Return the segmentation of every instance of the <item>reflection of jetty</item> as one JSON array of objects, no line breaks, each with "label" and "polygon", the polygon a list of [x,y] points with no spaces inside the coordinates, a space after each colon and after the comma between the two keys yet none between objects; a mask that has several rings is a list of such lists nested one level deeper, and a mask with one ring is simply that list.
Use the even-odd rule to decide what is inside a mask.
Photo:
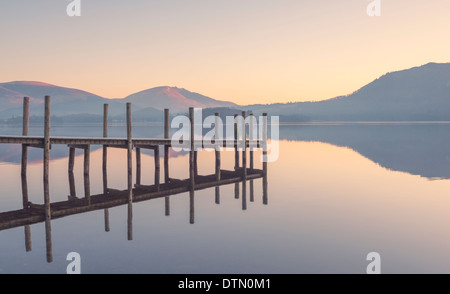
[{"label": "reflection of jetty", "polygon": [[[52,262],[51,220],[75,214],[104,209],[105,215],[105,230],[109,232],[109,208],[128,204],[128,239],[132,240],[132,204],[136,202],[165,197],[165,214],[170,215],[169,195],[190,192],[190,223],[194,223],[194,192],[197,190],[215,187],[215,203],[220,204],[220,193],[219,186],[235,183],[235,198],[239,198],[239,182],[242,182],[242,210],[246,209],[247,202],[246,191],[246,181],[250,180],[250,201],[254,201],[253,188],[253,179],[263,178],[263,203],[267,205],[267,162],[262,162],[262,169],[254,169],[253,148],[261,148],[264,156],[266,152],[267,130],[267,121],[263,119],[262,132],[262,140],[255,139],[254,128],[245,124],[238,130],[237,120],[234,127],[235,135],[234,141],[235,167],[232,171],[221,169],[220,153],[224,146],[222,141],[214,140],[220,136],[217,127],[214,139],[210,142],[214,146],[206,146],[202,140],[194,139],[194,113],[193,108],[189,108],[189,119],[191,123],[188,145],[190,145],[189,158],[189,178],[182,180],[169,178],[169,148],[173,147],[169,134],[169,110],[165,109],[164,138],[138,139],[132,139],[131,104],[127,103],[127,138],[108,138],[108,104],[104,105],[103,138],[84,138],[50,137],[50,96],[45,96],[44,137],[34,137],[28,136],[29,113],[29,99],[25,96],[23,111],[23,127],[22,136],[0,136],[0,143],[22,144],[22,166],[21,171],[23,208],[18,210],[0,213],[0,231],[24,225],[26,250],[31,250],[30,231],[30,225],[41,222],[45,222],[47,253],[47,261]],[[49,189],[49,153],[51,145],[62,144],[69,146],[69,159],[68,170],[70,189],[69,200],[51,203]],[[35,204],[28,201],[27,173],[27,151],[29,147],[43,148],[43,159],[44,204]],[[122,191],[108,188],[107,169],[107,148],[127,148],[127,189]],[[89,169],[90,165],[90,145],[103,145],[103,194],[90,195]],[[155,165],[155,177],[153,185],[141,185],[141,149],[150,149],[154,151]],[[199,175],[197,164],[197,147],[215,148],[215,173],[210,175]],[[74,175],[73,173],[76,147],[84,150],[84,198],[77,198],[75,191]],[[160,179],[160,147],[164,148],[164,183]],[[135,149],[136,161],[136,182],[133,188],[132,177],[133,172],[132,161],[133,149]],[[217,112],[215,125],[219,125],[219,116]],[[249,153],[250,164],[247,168],[247,153]],[[242,165],[240,165],[240,152],[242,156]],[[247,115],[243,111],[242,118]],[[240,140],[237,132],[241,134]]]}]

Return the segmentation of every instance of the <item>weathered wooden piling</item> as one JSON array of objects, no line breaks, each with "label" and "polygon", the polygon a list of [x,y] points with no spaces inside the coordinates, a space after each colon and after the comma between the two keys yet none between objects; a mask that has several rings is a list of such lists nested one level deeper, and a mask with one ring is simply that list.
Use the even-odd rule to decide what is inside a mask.
[{"label": "weathered wooden piling", "polygon": [[219,113],[215,113],[215,170],[216,180],[220,182],[221,176],[221,169],[220,171],[221,165],[221,148],[220,144],[221,140],[220,127],[220,118]]},{"label": "weathered wooden piling", "polygon": [[194,131],[194,108],[190,106],[189,110],[190,130],[190,146],[189,159],[190,189],[189,193],[190,203],[190,224],[194,224],[195,220],[194,194],[195,188],[195,167],[194,153],[195,147],[194,138],[195,140]]},{"label": "weathered wooden piling", "polygon": [[[254,123],[255,118],[253,113],[250,114],[249,133],[249,140],[253,142],[255,140]],[[250,144],[249,152],[250,162],[250,167],[249,167],[252,171],[254,168],[254,144]]]},{"label": "weathered wooden piling", "polygon": [[[102,171],[103,189],[103,193],[105,196],[108,192],[107,168],[107,146],[103,144],[102,161]],[[105,103],[103,109],[103,137],[106,138],[108,137],[108,125],[109,105]],[[105,231],[108,232],[110,231],[109,210],[110,209],[106,208],[104,210],[104,219]]]},{"label": "weathered wooden piling", "polygon": [[194,157],[194,151],[195,147],[194,138],[194,108],[190,106],[189,110],[190,130],[190,144],[189,161],[190,181],[192,188],[195,188],[195,178]]},{"label": "weathered wooden piling", "polygon": [[52,254],[51,231],[51,221],[50,198],[49,175],[49,162],[50,140],[50,111],[51,107],[50,104],[51,100],[50,96],[45,96],[45,103],[44,126],[44,146],[43,163],[43,175],[44,197],[45,223],[46,240],[47,262],[52,262],[53,258]]},{"label": "weathered wooden piling", "polygon": [[263,152],[263,163],[262,161],[263,169],[263,204],[267,205],[268,204],[267,185],[268,185],[267,180],[267,156],[268,146],[267,142],[268,138],[268,130],[267,113],[263,113],[262,128]]},{"label": "weathered wooden piling", "polygon": [[236,113],[234,116],[234,132],[235,150],[235,169],[236,171],[239,167],[239,162],[238,139],[238,122],[237,120],[238,116]]},{"label": "weathered wooden piling", "polygon": [[[168,183],[169,181],[169,145],[164,145],[164,179],[165,183]],[[169,139],[170,126],[169,121],[169,109],[165,109],[164,112],[164,137],[165,139]]]},{"label": "weathered wooden piling", "polygon": [[[220,130],[221,128],[220,117],[219,113],[215,113],[215,172],[216,180],[219,182],[221,179],[221,147],[222,149],[221,142],[222,142]],[[220,204],[220,187],[216,185],[215,190],[215,202],[216,204]]]},{"label": "weathered wooden piling", "polygon": [[132,184],[133,186],[132,179],[132,152],[133,148],[132,135],[132,126],[131,107],[131,103],[126,103],[126,110],[127,132],[127,173],[128,179],[127,177],[128,189],[128,240],[132,240],[132,211],[133,193]]},{"label": "weathered wooden piling", "polygon": [[[169,175],[169,150],[170,146],[168,145],[164,145],[164,183],[169,183],[170,180]],[[169,122],[170,116],[169,109],[164,109],[164,137],[165,139],[169,139],[170,131],[170,126]],[[165,197],[165,215],[168,216],[170,215],[170,199],[169,197]]]},{"label": "weathered wooden piling", "polygon": [[[26,144],[22,144],[21,172],[22,196],[22,201],[24,209],[28,207],[29,198],[28,197],[27,172],[28,151],[28,147]],[[28,136],[29,126],[29,97],[24,97],[23,102],[22,136]],[[27,252],[32,250],[31,239],[31,234],[30,225],[24,226],[25,242],[25,248]]]},{"label": "weathered wooden piling", "polygon": [[242,168],[243,180],[245,181],[247,178],[247,145],[246,140],[247,138],[246,125],[245,121],[246,117],[246,112],[244,111],[242,111],[242,156]]},{"label": "weathered wooden piling", "polygon": [[[24,136],[28,136],[29,124],[29,97],[24,97],[23,102],[23,110],[22,135]],[[22,144],[22,150],[21,169],[21,173],[22,175],[26,175],[27,169],[27,162],[28,154],[27,149],[28,151],[28,147],[26,144]]]}]

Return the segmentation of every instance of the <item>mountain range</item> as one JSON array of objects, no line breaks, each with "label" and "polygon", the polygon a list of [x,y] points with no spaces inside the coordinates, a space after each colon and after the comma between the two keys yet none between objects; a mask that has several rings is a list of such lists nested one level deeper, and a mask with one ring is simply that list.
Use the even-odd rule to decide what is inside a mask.
[{"label": "mountain range", "polygon": [[450,121],[450,63],[429,63],[422,66],[385,74],[360,89],[349,95],[316,102],[301,102],[282,104],[260,105],[252,105],[251,109],[256,113],[267,112],[273,115],[281,115],[284,121],[418,121]]},{"label": "mountain range", "polygon": [[108,99],[85,91],[52,85],[40,82],[26,81],[20,81],[0,83],[0,119],[9,119],[22,116],[22,100],[25,95],[31,98],[30,116],[43,116],[43,102],[45,94],[52,96],[52,115],[64,117],[66,121],[85,121],[89,116],[101,121],[103,104],[108,102],[110,116],[119,120],[124,118],[124,105],[127,101],[133,104],[133,119],[138,120],[162,121],[164,108],[169,108],[172,114],[187,111],[188,107],[197,107],[208,109],[208,113],[212,113],[217,109],[230,113],[244,110],[252,110],[256,115],[266,111],[270,115],[279,115],[282,122],[327,121],[450,121],[450,63],[429,63],[421,66],[394,72],[389,72],[351,94],[315,102],[278,103],[272,104],[238,105],[231,102],[218,100],[181,88],[164,86],[149,89],[135,93],[120,99]]},{"label": "mountain range", "polygon": [[164,86],[149,89],[133,94],[121,99],[109,99],[81,90],[63,87],[40,82],[30,81],[13,81],[15,82],[0,83],[0,118],[4,118],[18,117],[22,115],[22,107],[23,97],[30,97],[30,116],[43,116],[43,110],[44,98],[47,94],[52,97],[51,104],[52,114],[56,116],[61,116],[67,119],[101,117],[104,103],[109,103],[109,114],[113,117],[120,119],[125,113],[125,103],[132,102],[133,118],[137,119],[153,118],[158,120],[162,117],[164,108],[169,108],[172,113],[186,112],[189,107],[207,108],[218,107],[238,107],[234,103],[216,100],[181,88]]}]

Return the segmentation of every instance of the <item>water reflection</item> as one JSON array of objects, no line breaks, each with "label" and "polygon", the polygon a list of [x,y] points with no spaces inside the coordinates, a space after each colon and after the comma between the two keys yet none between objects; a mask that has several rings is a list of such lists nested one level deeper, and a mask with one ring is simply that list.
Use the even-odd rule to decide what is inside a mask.
[{"label": "water reflection", "polygon": [[[132,191],[133,199],[129,202],[128,190],[119,190],[107,187],[107,169],[103,169],[103,193],[94,195],[90,194],[90,186],[89,173],[83,173],[83,183],[84,195],[80,198],[76,193],[76,183],[74,173],[74,161],[69,155],[68,181],[69,185],[67,200],[50,202],[50,211],[46,211],[45,205],[32,203],[28,198],[28,188],[26,172],[21,175],[22,185],[22,196],[23,208],[0,213],[0,231],[23,226],[25,237],[25,248],[27,252],[32,250],[30,224],[45,223],[46,257],[48,263],[53,262],[53,254],[51,222],[72,215],[86,213],[97,210],[104,210],[104,227],[106,232],[111,231],[109,213],[109,208],[127,205],[127,240],[133,240],[133,207],[136,203],[164,198],[165,207],[164,216],[170,216],[170,198],[175,195],[188,192],[189,202],[189,224],[195,224],[195,190],[214,188],[214,200],[216,204],[220,204],[220,186],[234,184],[239,192],[240,183],[242,187],[242,210],[246,210],[247,206],[246,198],[247,190],[247,177],[243,177],[242,168],[234,171],[221,170],[221,180],[216,180],[216,174],[204,175],[195,174],[193,178],[181,180],[171,179],[166,183],[155,183],[151,185],[136,184]],[[247,173],[252,187],[255,180],[262,179],[263,192],[262,203],[267,204],[267,178],[261,169],[249,169]],[[251,200],[255,199],[251,188]],[[46,217],[47,213],[51,215],[50,219]],[[70,154],[74,153],[71,147]],[[195,185],[190,184],[194,181]]]},{"label": "water reflection", "polygon": [[[337,124],[339,123],[296,125],[280,125],[280,139],[292,141],[315,141],[333,144],[337,146],[348,147],[386,168],[393,170],[402,171],[428,178],[450,179],[450,170],[448,166],[450,162],[450,149],[446,147],[450,145],[450,124],[444,123],[417,123],[412,122],[400,124],[396,123],[352,124]],[[20,146],[6,145],[0,145],[1,161],[20,164],[21,159]],[[52,146],[51,156],[54,159],[67,157],[65,146]],[[42,157],[40,150],[30,148],[28,156],[29,162],[41,161]],[[136,128],[138,136],[160,136],[158,127],[146,131]],[[74,135],[93,132],[92,128],[86,127],[82,130],[74,131]],[[153,150],[141,150],[145,154],[151,155]],[[91,152],[103,147],[100,146],[92,146]],[[67,128],[55,129],[56,136],[59,131],[63,132]],[[239,161],[240,157],[238,152],[235,153],[235,161]],[[115,135],[124,136],[119,130],[115,130]],[[171,156],[179,156],[183,154],[171,154]]]}]

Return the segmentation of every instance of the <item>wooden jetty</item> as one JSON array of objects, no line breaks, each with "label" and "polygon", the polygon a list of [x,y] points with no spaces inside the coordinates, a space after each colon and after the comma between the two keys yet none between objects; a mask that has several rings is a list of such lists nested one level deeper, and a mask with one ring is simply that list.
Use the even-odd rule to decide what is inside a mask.
[{"label": "wooden jetty", "polygon": [[[263,162],[262,169],[254,169],[253,148],[261,148],[265,155],[267,136],[267,120],[263,120],[262,130],[263,138],[256,141],[252,125],[250,125],[247,139],[246,124],[242,123],[241,142],[237,139],[238,125],[235,120],[235,136],[233,145],[235,150],[235,170],[221,170],[221,150],[224,146],[222,141],[212,139],[215,149],[215,174],[199,175],[197,163],[197,147],[211,147],[204,145],[203,140],[194,138],[194,108],[189,108],[189,118],[191,125],[189,144],[189,179],[174,179],[169,176],[169,151],[172,146],[172,141],[169,137],[170,129],[168,108],[164,112],[164,138],[132,138],[131,103],[126,104],[126,118],[127,138],[108,138],[108,104],[103,105],[103,137],[96,138],[62,137],[50,136],[50,96],[45,96],[44,136],[28,136],[30,98],[24,96],[23,112],[22,136],[0,136],[0,144],[20,144],[22,148],[21,173],[23,208],[0,213],[0,231],[24,225],[25,235],[25,249],[31,251],[30,225],[45,222],[47,253],[47,261],[52,263],[51,220],[86,212],[103,209],[105,217],[105,231],[109,231],[109,208],[124,205],[128,205],[128,239],[132,241],[132,203],[165,197],[165,214],[170,216],[170,195],[189,192],[190,202],[190,223],[194,223],[194,193],[198,190],[215,187],[215,202],[220,205],[220,186],[235,183],[235,198],[239,198],[239,183],[242,182],[242,210],[247,209],[246,182],[250,179],[250,201],[254,201],[253,190],[253,179],[263,178],[263,204],[267,204],[267,163]],[[52,145],[68,145],[69,151],[69,160],[68,169],[70,194],[67,201],[51,202],[49,184],[49,153]],[[43,148],[43,179],[44,187],[42,204],[31,203],[28,199],[27,174],[27,156],[28,148]],[[107,148],[127,148],[127,190],[108,189],[107,168]],[[102,145],[103,149],[102,163],[103,181],[103,194],[91,195],[89,178],[90,164],[90,145]],[[155,176],[153,185],[141,185],[141,149],[151,149],[154,153]],[[84,149],[83,173],[84,177],[84,198],[77,198],[75,191],[74,173],[75,149]],[[160,148],[164,148],[164,182],[161,184]],[[136,162],[136,184],[132,182],[133,171],[132,160],[133,150],[135,150]],[[239,163],[239,151],[237,147],[242,144],[242,167]],[[219,125],[219,113],[215,113],[215,124]],[[247,168],[247,153],[249,149],[250,165]],[[216,128],[215,138],[220,138],[219,128]],[[245,118],[246,113],[242,111],[242,117]],[[262,116],[267,118],[267,113]]]}]

